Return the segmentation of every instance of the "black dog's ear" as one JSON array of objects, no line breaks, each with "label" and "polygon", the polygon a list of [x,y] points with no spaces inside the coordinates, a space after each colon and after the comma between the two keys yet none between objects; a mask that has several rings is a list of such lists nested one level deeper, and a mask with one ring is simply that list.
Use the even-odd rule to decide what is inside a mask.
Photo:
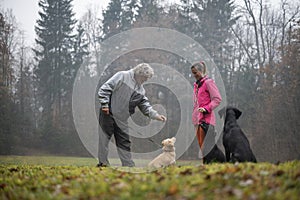
[{"label": "black dog's ear", "polygon": [[218,113],[221,119],[224,115],[225,117],[226,108],[227,107],[224,107],[218,111]]},{"label": "black dog's ear", "polygon": [[237,108],[233,108],[234,111],[236,116],[236,119],[239,119],[240,115],[241,117],[242,112]]}]

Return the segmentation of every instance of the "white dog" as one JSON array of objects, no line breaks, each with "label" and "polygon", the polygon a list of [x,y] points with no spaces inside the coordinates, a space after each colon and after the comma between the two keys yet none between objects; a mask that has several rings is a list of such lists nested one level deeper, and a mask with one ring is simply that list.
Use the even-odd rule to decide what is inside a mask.
[{"label": "white dog", "polygon": [[176,163],[175,158],[176,154],[175,153],[175,148],[174,146],[176,139],[175,137],[171,137],[173,138],[168,138],[162,141],[163,148],[163,153],[162,153],[159,155],[148,164],[148,167],[154,167],[156,168],[163,167],[175,164]]}]

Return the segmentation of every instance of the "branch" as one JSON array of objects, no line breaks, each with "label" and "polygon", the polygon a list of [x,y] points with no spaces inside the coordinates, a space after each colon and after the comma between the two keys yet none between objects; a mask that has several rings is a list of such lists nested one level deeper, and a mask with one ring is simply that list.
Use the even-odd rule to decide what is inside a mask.
[{"label": "branch", "polygon": [[252,59],[250,54],[246,46],[243,42],[243,41],[231,26],[230,28],[238,40],[242,46],[251,62],[252,62]]}]

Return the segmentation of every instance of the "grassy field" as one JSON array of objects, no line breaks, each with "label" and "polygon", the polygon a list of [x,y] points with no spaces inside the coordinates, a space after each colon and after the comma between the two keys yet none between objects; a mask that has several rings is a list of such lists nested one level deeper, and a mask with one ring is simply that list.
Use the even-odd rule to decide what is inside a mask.
[{"label": "grassy field", "polygon": [[236,164],[214,164],[201,166],[194,162],[179,161],[176,166],[164,168],[153,171],[147,168],[130,168],[119,167],[99,168],[95,167],[96,160],[91,158],[55,157],[38,157],[2,156],[0,159],[0,199],[144,199],[223,199],[299,199],[300,195],[300,161],[285,162],[278,165],[267,163],[262,163],[254,164],[250,163]]}]

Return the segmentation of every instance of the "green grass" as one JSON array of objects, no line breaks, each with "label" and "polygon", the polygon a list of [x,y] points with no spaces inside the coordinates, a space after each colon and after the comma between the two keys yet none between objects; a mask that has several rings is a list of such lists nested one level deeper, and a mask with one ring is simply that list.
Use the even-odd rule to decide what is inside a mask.
[{"label": "green grass", "polygon": [[67,165],[84,166],[94,166],[97,164],[97,160],[93,158],[75,157],[52,156],[51,156],[0,156],[0,164],[24,165],[37,165],[58,166]]},{"label": "green grass", "polygon": [[[74,157],[54,156],[0,156],[0,164],[27,165],[40,165],[61,166],[66,165],[83,166],[96,166],[97,162],[98,161],[94,158],[80,157]],[[179,166],[180,165],[195,165],[200,162],[198,161],[178,161]],[[147,166],[147,164],[151,161],[149,160],[135,160],[136,165],[139,166]],[[119,159],[110,159],[110,162],[112,166],[121,166],[121,163]]]},{"label": "green grass", "polygon": [[[99,168],[95,168],[96,160],[91,158],[55,157],[36,157],[2,156],[0,159],[0,199],[144,199],[229,199],[299,199],[300,193],[300,161],[285,162],[278,165],[267,163],[262,163],[254,164],[250,163],[236,164],[214,164],[201,166],[196,164],[199,162],[178,162],[177,166],[163,168],[153,171],[147,168],[130,168],[132,173],[124,171],[128,168],[121,167]],[[143,171],[145,173],[134,173]]]}]

